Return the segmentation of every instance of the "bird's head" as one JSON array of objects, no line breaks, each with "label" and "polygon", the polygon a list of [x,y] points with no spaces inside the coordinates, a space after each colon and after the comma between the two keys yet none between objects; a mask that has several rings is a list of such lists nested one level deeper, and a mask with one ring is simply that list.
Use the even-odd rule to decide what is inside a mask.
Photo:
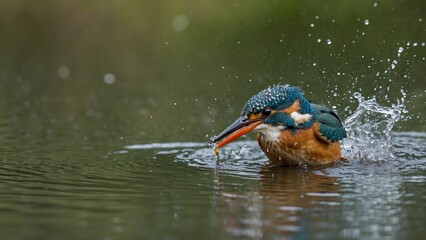
[{"label": "bird's head", "polygon": [[296,130],[309,127],[314,123],[315,114],[310,105],[309,101],[304,98],[301,90],[297,87],[291,87],[287,85],[277,85],[263,90],[248,100],[244,106],[240,117],[227,128],[217,136],[212,139],[212,143],[216,144],[215,152],[221,147],[244,135],[253,130],[262,134],[266,139],[277,140],[279,136],[280,131],[287,129]]}]

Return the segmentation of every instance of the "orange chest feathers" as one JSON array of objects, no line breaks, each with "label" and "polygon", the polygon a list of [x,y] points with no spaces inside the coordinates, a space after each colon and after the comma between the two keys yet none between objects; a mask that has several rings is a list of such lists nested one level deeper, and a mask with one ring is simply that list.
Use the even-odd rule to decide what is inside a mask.
[{"label": "orange chest feathers", "polygon": [[260,133],[258,133],[257,139],[260,146],[263,151],[267,156],[272,164],[277,165],[300,165],[298,164],[314,165],[330,163],[336,160],[342,160],[341,151],[339,142],[333,142],[329,141],[323,137],[321,135],[318,131],[318,124],[316,123],[313,127],[306,129],[294,131],[286,129],[281,131],[279,138],[275,141],[271,141]]}]

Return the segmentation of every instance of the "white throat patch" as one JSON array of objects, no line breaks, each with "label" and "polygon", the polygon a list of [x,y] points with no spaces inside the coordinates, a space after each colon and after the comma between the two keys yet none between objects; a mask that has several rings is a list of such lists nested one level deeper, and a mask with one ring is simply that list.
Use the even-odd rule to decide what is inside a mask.
[{"label": "white throat patch", "polygon": [[278,142],[280,137],[280,131],[284,129],[286,127],[282,126],[273,126],[265,124],[262,123],[255,128],[254,131],[257,132],[261,133],[265,141],[270,142]]}]

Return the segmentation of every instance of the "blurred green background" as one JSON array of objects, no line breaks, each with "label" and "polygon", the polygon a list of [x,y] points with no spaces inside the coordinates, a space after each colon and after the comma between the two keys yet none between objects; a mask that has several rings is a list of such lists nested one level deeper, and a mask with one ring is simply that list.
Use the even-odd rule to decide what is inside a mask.
[{"label": "blurred green background", "polygon": [[357,91],[368,97],[375,96],[382,105],[390,106],[402,97],[401,88],[407,93],[406,104],[408,111],[404,122],[397,124],[397,130],[425,131],[426,13],[423,1],[294,1],[131,1],[99,1],[18,0],[0,2],[0,105],[4,115],[3,124],[9,126],[10,141],[38,141],[49,142],[84,141],[92,144],[125,142],[206,141],[238,116],[245,101],[254,94],[270,85],[280,83],[301,86],[310,100],[336,107],[344,119],[357,107],[357,101],[350,96]]}]

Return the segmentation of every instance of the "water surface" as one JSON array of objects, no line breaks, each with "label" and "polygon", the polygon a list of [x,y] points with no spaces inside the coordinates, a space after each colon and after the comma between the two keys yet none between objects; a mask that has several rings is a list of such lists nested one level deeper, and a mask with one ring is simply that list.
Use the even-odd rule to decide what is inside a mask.
[{"label": "water surface", "polygon": [[42,239],[48,234],[51,239],[68,237],[81,239],[100,238],[136,238],[144,236],[163,238],[187,238],[196,235],[214,238],[244,237],[255,238],[335,238],[420,239],[422,235],[425,204],[426,163],[425,156],[426,135],[412,132],[395,133],[395,160],[376,162],[350,159],[346,162],[329,168],[284,168],[269,165],[254,141],[240,141],[227,148],[222,154],[223,162],[217,165],[211,153],[211,148],[205,143],[179,143],[130,145],[116,151],[93,157],[93,152],[79,155],[79,162],[73,161],[73,156],[59,163],[53,158],[27,157],[24,161],[4,159],[0,168],[1,210],[3,214],[1,221],[2,231],[13,239],[22,238]]}]

